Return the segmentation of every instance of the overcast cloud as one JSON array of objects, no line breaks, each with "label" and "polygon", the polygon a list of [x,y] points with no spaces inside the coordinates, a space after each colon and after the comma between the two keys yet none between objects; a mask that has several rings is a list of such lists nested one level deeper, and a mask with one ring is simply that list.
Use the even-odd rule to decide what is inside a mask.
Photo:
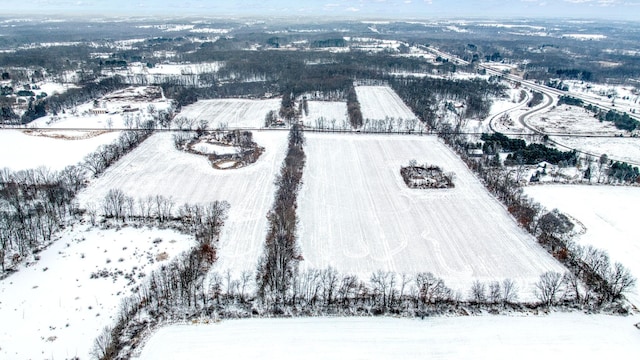
[{"label": "overcast cloud", "polygon": [[640,0],[354,0],[336,0],[316,1],[288,0],[237,1],[231,0],[37,0],[1,0],[4,14],[77,15],[189,15],[212,16],[285,16],[332,17],[409,18],[458,17],[551,17],[638,20],[640,13]]}]

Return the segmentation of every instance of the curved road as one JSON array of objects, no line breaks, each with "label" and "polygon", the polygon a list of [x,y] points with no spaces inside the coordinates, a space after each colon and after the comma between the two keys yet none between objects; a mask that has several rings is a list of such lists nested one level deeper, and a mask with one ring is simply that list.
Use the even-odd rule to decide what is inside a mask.
[{"label": "curved road", "polygon": [[542,111],[548,108],[554,104],[554,98],[548,94],[543,92],[543,96],[546,100],[546,103],[542,106],[533,108],[533,109],[526,112],[518,117],[518,121],[520,122],[522,126],[538,135],[547,135],[547,134],[533,127],[526,123],[526,118],[534,114]]},{"label": "curved road", "polygon": [[520,102],[515,106],[500,112],[491,117],[489,121],[489,130],[492,132],[498,132],[494,129],[493,125],[493,122],[497,119],[503,115],[524,107],[530,99],[530,96],[528,92],[525,92],[526,96],[524,100]]}]

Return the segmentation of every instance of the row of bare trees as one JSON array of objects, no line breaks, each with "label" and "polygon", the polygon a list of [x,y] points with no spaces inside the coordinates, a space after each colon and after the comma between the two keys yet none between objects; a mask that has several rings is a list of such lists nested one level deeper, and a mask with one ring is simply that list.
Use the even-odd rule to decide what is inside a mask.
[{"label": "row of bare trees", "polygon": [[102,145],[95,151],[87,155],[81,163],[81,166],[90,172],[95,178],[103,172],[112,164],[137,146],[149,136],[151,135],[153,128],[143,130],[132,130],[122,131],[117,140],[110,144]]},{"label": "row of bare trees", "polygon": [[263,254],[259,260],[256,278],[258,295],[265,303],[277,305],[284,303],[293,284],[292,280],[298,270],[298,264],[301,258],[296,232],[297,228],[297,196],[301,181],[306,158],[303,148],[305,140],[301,125],[293,124],[290,129],[289,136],[288,150],[281,170],[275,181],[277,187],[274,205],[267,215],[269,226]]}]

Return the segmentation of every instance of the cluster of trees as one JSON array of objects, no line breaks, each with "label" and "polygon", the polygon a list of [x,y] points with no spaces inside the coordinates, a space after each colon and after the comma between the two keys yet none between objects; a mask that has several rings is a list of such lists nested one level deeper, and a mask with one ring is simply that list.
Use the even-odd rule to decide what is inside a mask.
[{"label": "cluster of trees", "polygon": [[28,104],[27,109],[22,115],[20,119],[22,124],[26,124],[36,119],[44,116],[47,114],[46,109],[46,99],[35,99],[31,98]]},{"label": "cluster of trees", "polygon": [[406,185],[410,188],[419,188],[423,189],[430,188],[451,188],[455,187],[454,182],[455,175],[452,173],[446,173],[439,167],[435,165],[425,164],[419,166],[416,160],[411,160],[408,166],[401,166],[400,173]]},{"label": "cluster of trees", "polygon": [[[102,215],[107,219],[112,219],[123,222],[132,221],[156,221],[160,224],[171,220],[175,220],[172,214],[175,204],[171,197],[168,198],[161,195],[150,196],[136,200],[132,197],[127,195],[120,189],[111,189],[106,194],[101,205]],[[94,224],[97,213],[97,209],[90,207],[86,211]],[[185,205],[185,209],[189,209],[189,205]],[[181,212],[186,210],[180,208]]]},{"label": "cluster of trees", "polygon": [[[173,138],[176,149],[200,155],[206,156],[215,168],[218,161],[227,160],[232,160],[236,162],[236,169],[239,165],[244,166],[256,162],[265,149],[253,141],[253,133],[249,131],[233,130],[229,131],[221,130],[207,131],[206,126],[202,125],[194,132],[189,131],[174,133]],[[237,152],[233,152],[225,154],[208,153],[199,151],[194,146],[202,141],[237,148]]]},{"label": "cluster of trees", "polygon": [[640,172],[638,168],[631,165],[625,162],[613,161],[609,165],[606,173],[611,181],[616,180],[623,183],[631,182],[632,183],[640,181]]},{"label": "cluster of trees", "polygon": [[275,126],[284,125],[284,122],[280,122],[277,112],[273,110],[270,110],[265,116],[265,121],[264,126],[266,127],[270,127]]},{"label": "cluster of trees", "polygon": [[295,104],[295,94],[287,92],[282,95],[281,106],[279,112],[279,116],[284,119],[290,122],[298,118],[300,114],[297,110]]},{"label": "cluster of trees", "polygon": [[14,112],[13,107],[15,100],[4,96],[0,96],[0,123],[11,124],[16,123],[20,118],[20,116]]},{"label": "cluster of trees", "polygon": [[301,125],[293,124],[290,129],[289,136],[288,150],[280,173],[275,180],[277,188],[273,208],[268,212],[269,227],[264,248],[264,252],[258,262],[256,280],[258,295],[264,302],[276,306],[284,303],[293,284],[292,280],[298,269],[298,263],[302,259],[297,241],[296,231],[297,227],[297,196],[301,181],[306,158],[303,147],[305,140]]},{"label": "cluster of trees", "polygon": [[587,70],[581,69],[555,69],[555,74],[559,77],[567,79],[573,79],[585,81],[591,81],[593,76],[592,72]]},{"label": "cluster of trees", "polygon": [[564,104],[572,106],[583,106],[584,103],[582,99],[580,99],[565,95],[563,95],[558,98],[557,106]]},{"label": "cluster of trees", "polygon": [[5,261],[9,261],[11,266],[15,265],[28,255],[37,252],[51,241],[53,235],[64,222],[67,216],[78,214],[77,204],[73,202],[76,192],[83,187],[85,179],[84,169],[78,166],[69,166],[61,171],[55,172],[43,167],[36,169],[24,170],[13,172],[5,168],[0,171],[0,266],[5,272]]},{"label": "cluster of trees", "polygon": [[555,79],[550,79],[552,80],[548,80],[545,84],[546,86],[557,89],[563,91],[569,91],[569,87],[562,81]]},{"label": "cluster of trees", "polygon": [[606,112],[600,110],[596,112],[596,116],[600,121],[604,121],[613,122],[616,128],[623,130],[632,131],[636,129],[640,128],[640,122],[630,117],[627,113],[623,112],[622,113],[614,110],[610,110]]},{"label": "cluster of trees", "polygon": [[505,165],[516,165],[520,163],[525,164],[537,164],[544,161],[554,164],[558,164],[564,166],[574,166],[578,159],[577,152],[573,150],[565,152],[537,143],[530,143],[526,147],[515,150],[513,153],[509,154],[505,160]]},{"label": "cluster of trees", "polygon": [[545,161],[555,165],[560,164],[567,166],[575,165],[577,161],[577,154],[574,150],[565,152],[537,143],[527,144],[524,140],[510,138],[499,132],[491,134],[483,133],[481,136],[483,153],[490,155],[495,155],[502,151],[510,153],[505,160],[505,165],[520,165],[525,164],[532,165]]},{"label": "cluster of trees", "polygon": [[320,40],[316,40],[312,42],[311,47],[315,48],[336,47],[346,47],[347,45],[347,41],[343,38],[334,38],[332,39]]},{"label": "cluster of trees", "polygon": [[439,132],[443,132],[453,130],[441,122],[438,114],[439,106],[444,100],[455,101],[463,101],[465,105],[464,114],[458,114],[459,119],[474,117],[484,118],[488,115],[493,97],[505,97],[505,87],[499,83],[476,79],[472,80],[454,80],[424,77],[420,79],[412,78],[389,78],[389,83],[402,99],[413,111],[424,124]]},{"label": "cluster of trees", "polygon": [[532,108],[542,103],[542,102],[544,98],[542,93],[535,91],[534,91],[532,97],[527,104],[528,107]]}]

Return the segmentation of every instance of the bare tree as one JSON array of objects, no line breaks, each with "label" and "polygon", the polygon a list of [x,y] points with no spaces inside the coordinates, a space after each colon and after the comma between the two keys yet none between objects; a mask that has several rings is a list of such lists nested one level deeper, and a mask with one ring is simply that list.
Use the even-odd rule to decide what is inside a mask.
[{"label": "bare tree", "polygon": [[322,289],[323,299],[326,305],[332,305],[337,289],[339,277],[338,272],[333,267],[329,267],[321,272],[320,279],[322,283]]},{"label": "bare tree", "polygon": [[608,289],[609,295],[611,300],[615,300],[619,298],[627,291],[635,286],[636,279],[632,276],[628,269],[627,269],[620,263],[616,262],[612,270],[610,270],[607,277]]},{"label": "bare tree", "polygon": [[90,354],[94,359],[106,359],[110,353],[113,342],[111,333],[111,329],[106,325],[98,336],[94,341]]},{"label": "bare tree", "polygon": [[505,303],[510,303],[516,301],[518,298],[518,293],[517,295],[518,290],[517,285],[510,279],[505,279],[502,283],[502,302]]},{"label": "bare tree", "polygon": [[111,217],[124,220],[125,214],[125,208],[127,201],[126,196],[121,189],[111,189],[106,193],[103,203],[103,212],[106,217]]},{"label": "bare tree", "polygon": [[560,295],[563,290],[563,275],[557,272],[546,272],[540,276],[540,280],[535,284],[536,288],[536,295],[543,304],[547,306],[555,305],[559,299]]},{"label": "bare tree", "polygon": [[488,298],[489,302],[493,303],[494,304],[498,303],[501,301],[502,295],[501,286],[499,281],[494,281],[489,284],[489,289]]},{"label": "bare tree", "polygon": [[249,285],[251,281],[252,276],[251,272],[245,270],[241,272],[240,278],[239,293],[241,301],[245,302],[247,288]]},{"label": "bare tree", "polygon": [[486,297],[486,289],[485,284],[479,281],[480,280],[475,280],[477,281],[474,281],[471,287],[470,293],[470,297],[472,301],[478,303],[482,303],[486,302],[487,298]]}]

